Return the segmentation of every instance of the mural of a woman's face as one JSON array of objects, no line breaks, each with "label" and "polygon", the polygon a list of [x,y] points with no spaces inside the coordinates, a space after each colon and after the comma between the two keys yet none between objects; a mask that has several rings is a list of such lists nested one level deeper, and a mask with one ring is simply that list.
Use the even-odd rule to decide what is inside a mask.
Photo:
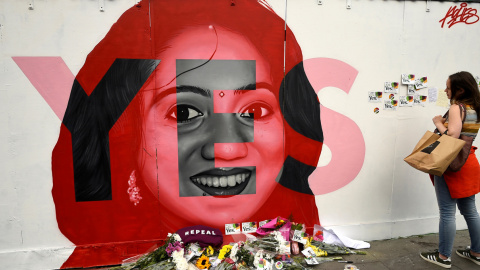
[{"label": "mural of a woman's face", "polygon": [[166,50],[159,55],[160,63],[144,91],[144,108],[142,148],[139,158],[140,174],[150,190],[166,208],[194,222],[220,226],[226,223],[246,221],[266,200],[275,186],[283,164],[283,123],[277,99],[271,88],[272,82],[269,64],[249,41],[239,34],[219,27],[209,26],[199,26],[186,30],[170,40]]}]

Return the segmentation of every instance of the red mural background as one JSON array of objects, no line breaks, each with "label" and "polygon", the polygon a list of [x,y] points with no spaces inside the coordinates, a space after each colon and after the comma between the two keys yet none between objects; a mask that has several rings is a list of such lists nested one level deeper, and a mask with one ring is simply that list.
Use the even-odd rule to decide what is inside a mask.
[{"label": "red mural background", "polygon": [[[88,56],[84,65],[75,78],[68,105],[49,104],[62,120],[59,139],[52,154],[53,194],[59,230],[77,246],[62,268],[117,264],[126,258],[154,249],[167,234],[187,226],[201,224],[222,229],[225,223],[260,221],[278,216],[292,217],[295,222],[305,223],[309,231],[320,222],[314,195],[334,191],[353,180],[363,164],[365,149],[362,135],[355,123],[346,117],[320,106],[317,94],[323,87],[334,86],[348,92],[357,74],[354,68],[338,60],[323,58],[303,62],[302,52],[292,32],[264,1],[229,2],[221,0],[172,2],[159,0],[140,3],[125,12]],[[65,68],[55,69],[63,73],[54,87],[46,87],[46,80],[56,80],[51,76],[40,77],[36,68],[47,62],[64,66],[58,58],[14,58],[17,63],[41,93],[63,89],[70,76]],[[240,185],[243,189],[230,193],[214,193],[207,181],[208,177],[234,179],[224,190],[233,190]],[[332,154],[331,165],[315,171],[322,148],[324,133]],[[194,60],[201,64],[183,68],[179,67],[178,60]],[[223,61],[235,61],[223,69],[214,66]],[[346,165],[352,169],[338,175],[338,167]],[[349,143],[339,143],[342,136],[352,138]],[[224,241],[237,240],[239,236],[228,236]],[[245,67],[245,61],[253,61],[254,67]],[[312,174],[320,181],[309,179]],[[349,155],[347,148],[356,150]]]}]

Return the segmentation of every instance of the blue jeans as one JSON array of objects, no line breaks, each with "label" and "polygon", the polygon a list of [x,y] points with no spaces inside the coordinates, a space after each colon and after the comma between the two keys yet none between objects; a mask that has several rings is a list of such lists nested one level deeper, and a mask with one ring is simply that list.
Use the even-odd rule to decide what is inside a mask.
[{"label": "blue jeans", "polygon": [[460,212],[465,218],[468,228],[471,241],[471,250],[480,253],[480,217],[476,209],[475,200],[475,194],[469,197],[458,199],[452,199],[449,192],[448,187],[443,177],[444,176],[434,176],[434,183],[438,205],[440,211],[439,234],[439,251],[443,256],[451,257],[456,230],[455,216],[456,214],[456,205],[458,205]]}]

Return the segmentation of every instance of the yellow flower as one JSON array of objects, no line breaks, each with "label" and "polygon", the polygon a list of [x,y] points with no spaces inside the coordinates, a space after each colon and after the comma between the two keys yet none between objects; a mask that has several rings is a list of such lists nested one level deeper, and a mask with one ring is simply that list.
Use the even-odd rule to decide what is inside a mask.
[{"label": "yellow flower", "polygon": [[200,269],[207,269],[212,265],[209,262],[209,258],[207,256],[203,255],[197,260],[196,265],[196,267]]},{"label": "yellow flower", "polygon": [[212,256],[214,254],[214,250],[212,246],[208,246],[205,251],[206,255],[208,256]]},{"label": "yellow flower", "polygon": [[222,260],[224,259],[226,254],[231,251],[232,247],[231,245],[224,245],[220,251],[219,254],[218,259]]},{"label": "yellow flower", "polygon": [[309,243],[306,243],[308,244],[304,246],[307,247],[311,247],[312,249],[315,253],[317,257],[329,256],[327,255],[329,254],[325,251],[319,248],[314,246]]},{"label": "yellow flower", "polygon": [[311,245],[311,241],[313,238],[312,237],[308,237],[307,239],[307,243],[304,245],[307,247]]},{"label": "yellow flower", "polygon": [[325,251],[311,244],[311,242],[313,238],[308,238],[306,245],[305,243],[305,248],[309,247],[313,248],[312,249],[315,253],[317,257],[328,256],[328,253]]}]

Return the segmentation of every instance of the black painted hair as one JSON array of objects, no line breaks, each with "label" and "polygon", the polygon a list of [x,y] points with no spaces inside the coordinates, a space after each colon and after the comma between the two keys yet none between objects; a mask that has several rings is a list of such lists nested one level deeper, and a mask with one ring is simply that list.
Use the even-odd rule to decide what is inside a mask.
[{"label": "black painted hair", "polygon": [[[286,74],[281,86],[279,96],[280,107],[284,118],[291,127],[297,132],[308,138],[315,140],[319,142],[323,142],[323,133],[320,118],[320,105],[318,101],[317,96],[307,77],[303,66],[303,62],[300,62]],[[296,191],[309,194],[313,194],[308,183],[308,177],[314,171],[316,167],[305,164],[297,160],[290,156],[288,156],[285,161],[283,171],[280,180],[280,184]]]},{"label": "black painted hair", "polygon": [[76,201],[112,200],[110,161],[109,134],[110,130],[138,92],[158,64],[159,60],[127,59],[117,59],[110,68],[89,97],[78,81],[74,81],[66,111],[62,122],[68,129],[72,136],[72,144],[74,172],[74,181]]}]

